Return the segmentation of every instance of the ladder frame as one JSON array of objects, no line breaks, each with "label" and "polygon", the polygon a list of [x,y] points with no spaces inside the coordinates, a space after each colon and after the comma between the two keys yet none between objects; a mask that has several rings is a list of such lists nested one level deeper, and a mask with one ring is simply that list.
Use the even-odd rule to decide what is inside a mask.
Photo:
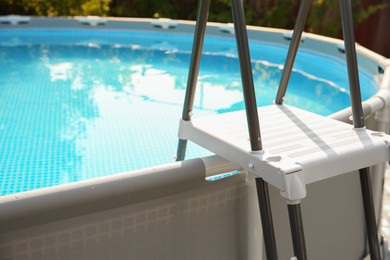
[{"label": "ladder frame", "polygon": [[[251,147],[251,151],[255,152],[263,150],[253,80],[252,71],[243,5],[241,0],[231,0],[232,6],[232,13],[239,58],[244,97],[247,122]],[[350,0],[340,0],[342,27],[345,45],[353,120],[354,128],[364,128],[364,121],[360,91],[354,34],[353,29],[352,10]],[[182,120],[191,121],[192,112],[201,56],[206,28],[208,13],[210,6],[210,0],[201,0],[196,25],[185,99],[182,116]],[[368,241],[371,259],[380,260],[379,242],[378,237],[369,168],[364,168],[359,170]],[[302,0],[286,60],[275,103],[281,105],[283,102],[305,24],[313,0]],[[268,184],[261,178],[256,178],[256,183],[267,259],[274,260],[278,259],[268,189]],[[299,260],[306,260],[307,256],[301,209],[299,200],[287,200],[294,255]],[[187,139],[179,139],[177,154],[177,161],[184,160],[187,143]]]},{"label": "ladder frame", "polygon": [[[340,0],[340,9],[342,24],[342,29],[344,41],[349,83],[353,123],[355,128],[364,128],[365,126],[361,97],[356,50],[353,23],[352,9],[350,0]],[[359,173],[364,211],[367,236],[371,260],[377,260],[381,259],[379,246],[378,231],[375,214],[375,209],[373,200],[372,187],[370,175],[370,170],[368,167],[359,169]],[[284,98],[297,52],[312,0],[302,0],[299,13],[297,19],[294,30],[280,83],[275,101],[276,104],[283,104]],[[296,248],[294,245],[294,253]]]},{"label": "ladder frame", "polygon": [[[247,33],[243,5],[241,0],[231,0],[232,8],[232,13],[239,56],[240,65],[244,96],[247,115],[247,121],[250,135],[251,151],[258,151],[262,150],[261,138],[253,80]],[[201,54],[203,46],[209,8],[210,6],[210,0],[201,0],[200,2],[196,25],[188,78],[185,98],[182,116],[182,120],[187,121],[191,120],[194,99],[200,63]],[[259,202],[260,213],[267,259],[274,260],[278,260],[274,231],[272,214],[267,183],[261,178],[256,178],[256,185]],[[177,161],[184,160],[187,144],[187,140],[183,139],[179,139],[177,154]]]}]

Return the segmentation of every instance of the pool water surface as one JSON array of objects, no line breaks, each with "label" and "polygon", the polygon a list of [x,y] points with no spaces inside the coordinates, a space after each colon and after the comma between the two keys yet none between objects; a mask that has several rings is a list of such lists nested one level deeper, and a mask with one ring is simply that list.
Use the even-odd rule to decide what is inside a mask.
[{"label": "pool water surface", "polygon": [[[0,30],[0,195],[10,194],[149,167],[174,161],[173,156],[176,151],[178,125],[181,114],[188,72],[192,37],[187,34],[163,34],[143,32],[131,32],[67,30]],[[349,106],[347,74],[344,62],[312,51],[300,50],[292,76],[286,98],[286,103],[324,115],[328,115]],[[234,40],[208,37],[205,42],[194,109],[195,117],[244,109],[240,74]],[[281,45],[251,42],[251,56],[258,106],[271,104],[275,97],[287,49]],[[378,87],[373,78],[364,71],[360,71],[363,99],[367,99],[377,91]],[[208,151],[191,144],[187,154],[191,158],[209,155]]]}]

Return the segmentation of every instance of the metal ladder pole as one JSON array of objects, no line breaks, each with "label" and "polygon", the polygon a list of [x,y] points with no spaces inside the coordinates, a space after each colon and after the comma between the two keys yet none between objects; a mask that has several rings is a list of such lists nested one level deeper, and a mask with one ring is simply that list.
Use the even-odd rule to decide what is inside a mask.
[{"label": "metal ladder pole", "polygon": [[[361,128],[365,127],[361,98],[359,78],[354,35],[353,30],[353,25],[352,10],[350,0],[340,0],[340,5],[343,34],[345,45],[346,57],[350,89],[351,103],[353,119],[354,128]],[[364,210],[367,236],[371,260],[377,260],[381,259],[379,246],[378,231],[376,223],[375,212],[372,191],[371,181],[369,168],[359,169],[360,180]]]},{"label": "metal ladder pole", "polygon": [[[191,120],[193,105],[197,82],[202,51],[209,10],[210,4],[210,0],[200,0],[199,7],[194,36],[194,43],[192,48],[192,52],[188,77],[185,97],[182,115],[182,119],[186,121]],[[180,161],[184,160],[186,151],[187,144],[187,140],[179,139],[176,157],[176,161]]]},{"label": "metal ladder pole", "polygon": [[297,20],[295,24],[291,41],[288,52],[283,71],[277,94],[275,101],[276,104],[282,104],[287,88],[288,84],[299,45],[304,28],[308,15],[310,8],[312,4],[313,0],[302,0],[297,17]]},{"label": "metal ladder pole", "polygon": [[290,226],[291,233],[293,245],[294,256],[299,260],[305,260],[307,259],[307,255],[305,239],[304,232],[302,217],[301,209],[300,205],[300,201],[294,202],[292,202],[288,201],[288,210]]},{"label": "metal ladder pole", "polygon": [[[288,83],[290,78],[293,66],[296,56],[301,38],[308,15],[310,8],[312,4],[313,0],[302,0],[297,17],[297,20],[295,24],[293,34],[289,48],[282,75],[277,94],[275,101],[275,103],[280,105],[283,104],[285,94],[287,90]],[[298,260],[307,260],[307,255],[306,246],[304,233],[302,215],[301,210],[300,201],[287,201],[288,209],[290,226],[293,245],[294,254]]]},{"label": "metal ladder pole", "polygon": [[[262,144],[258,114],[254,87],[251,62],[250,58],[248,40],[243,5],[241,0],[231,0],[232,8],[232,13],[239,58],[245,105],[251,148],[252,151],[258,151],[262,150]],[[278,260],[274,231],[272,215],[268,190],[268,184],[261,178],[256,178],[256,185],[258,196],[263,233],[266,255],[268,260]]]}]

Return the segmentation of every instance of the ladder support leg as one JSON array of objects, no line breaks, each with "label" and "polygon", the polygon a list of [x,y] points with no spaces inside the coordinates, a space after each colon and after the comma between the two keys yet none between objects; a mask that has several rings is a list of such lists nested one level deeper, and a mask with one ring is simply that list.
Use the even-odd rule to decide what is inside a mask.
[{"label": "ladder support leg", "polygon": [[183,161],[185,158],[186,150],[188,141],[184,139],[179,139],[178,144],[176,156],[176,161]]},{"label": "ladder support leg", "polygon": [[276,104],[283,104],[283,99],[285,95],[292,70],[295,59],[301,39],[301,38],[310,8],[312,4],[313,0],[301,0],[301,2],[299,10],[292,37],[290,45],[281,78],[277,94],[275,101]]},{"label": "ladder support leg", "polygon": [[[348,75],[350,87],[351,103],[354,128],[360,128],[364,127],[364,118],[361,100],[360,85],[359,81],[357,60],[354,33],[352,11],[350,0],[340,0],[340,7],[341,13],[343,34],[345,46]],[[372,190],[369,168],[364,168],[359,170],[360,179],[363,202],[367,236],[371,260],[377,260],[381,259],[380,252],[377,226],[376,221]]]},{"label": "ladder support leg", "polygon": [[[187,121],[192,119],[191,118],[192,111],[198,76],[202,51],[208,16],[210,4],[210,0],[201,0],[200,2],[194,36],[189,72],[188,76],[186,92],[183,109],[182,115],[182,119]],[[184,160],[185,156],[186,148],[187,144],[187,140],[179,139],[178,147],[176,157],[177,155],[176,161],[180,161]]]},{"label": "ladder support leg", "polygon": [[268,184],[261,178],[256,178],[256,185],[258,197],[259,206],[260,210],[261,220],[263,232],[265,249],[267,260],[278,260],[277,249],[273,227],[273,221],[271,208],[269,195],[268,188]]},{"label": "ladder support leg", "polygon": [[257,151],[262,150],[262,146],[258,113],[257,108],[255,92],[253,80],[252,68],[250,56],[247,32],[246,27],[245,18],[242,1],[240,0],[231,0],[233,20],[238,51],[238,55],[240,66],[241,76],[246,112],[247,121],[249,133],[249,137],[252,151]]},{"label": "ladder support leg", "polygon": [[307,256],[305,240],[303,225],[301,210],[300,203],[295,203],[297,204],[288,204],[288,209],[292,239],[293,243],[294,256],[299,260],[307,260]]},{"label": "ladder support leg", "polygon": [[341,13],[342,27],[345,49],[346,58],[350,91],[351,103],[352,110],[353,122],[355,128],[359,128],[364,127],[364,122],[363,111],[361,101],[360,85],[358,73],[358,69],[356,52],[353,21],[352,14],[352,9],[351,5],[350,0],[340,0],[340,9]]},{"label": "ladder support leg", "polygon": [[[243,88],[248,128],[249,132],[249,137],[252,151],[258,151],[262,150],[262,146],[259,121],[253,79],[252,70],[247,33],[243,5],[241,0],[231,0],[232,6],[232,13],[234,25],[240,65],[241,76]],[[277,260],[277,251],[274,232],[272,216],[267,183],[262,178],[256,178],[256,183],[261,219],[263,230],[264,241],[267,258],[269,260]]]},{"label": "ladder support leg", "polygon": [[377,224],[376,225],[375,209],[373,199],[371,181],[370,175],[369,168],[364,168],[359,170],[360,179],[362,194],[364,210],[367,236],[370,254],[370,260],[381,260]]}]

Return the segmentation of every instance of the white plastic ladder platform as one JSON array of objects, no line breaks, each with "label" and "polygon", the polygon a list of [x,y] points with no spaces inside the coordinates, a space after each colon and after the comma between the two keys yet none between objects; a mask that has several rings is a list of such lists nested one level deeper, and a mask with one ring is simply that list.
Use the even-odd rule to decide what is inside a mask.
[{"label": "white plastic ladder platform", "polygon": [[258,108],[259,119],[262,131],[263,151],[251,152],[245,111],[240,111],[199,118],[194,118],[190,121],[180,120],[179,137],[193,142],[211,151],[225,159],[235,163],[279,189],[283,197],[291,201],[303,199],[306,195],[306,184],[312,183],[366,167],[385,162],[390,161],[390,136],[383,133],[372,131],[365,128],[355,128],[351,125],[296,108],[290,106],[277,104]]}]

